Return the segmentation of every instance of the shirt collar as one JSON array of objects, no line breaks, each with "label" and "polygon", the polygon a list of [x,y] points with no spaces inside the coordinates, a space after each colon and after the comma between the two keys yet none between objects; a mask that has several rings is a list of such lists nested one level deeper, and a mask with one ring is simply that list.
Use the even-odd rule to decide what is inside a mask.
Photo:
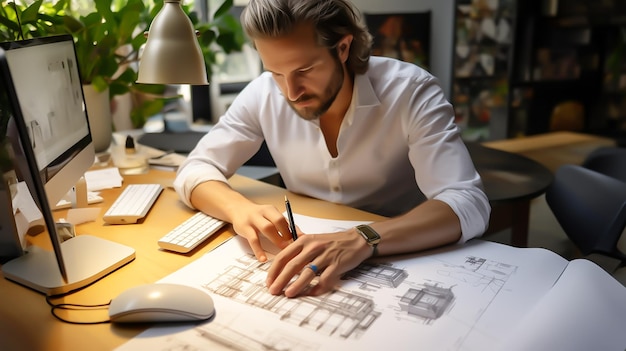
[{"label": "shirt collar", "polygon": [[[356,109],[376,107],[381,104],[375,92],[369,77],[367,74],[356,74],[355,78],[351,103],[345,115],[344,123],[351,125],[353,121]],[[319,119],[316,119],[309,121],[319,127]]]},{"label": "shirt collar", "polygon": [[346,122],[350,125],[352,123],[356,110],[363,108],[371,108],[380,105],[380,101],[377,96],[372,86],[372,84],[367,74],[356,74],[355,78],[352,99],[351,104],[346,114]]}]

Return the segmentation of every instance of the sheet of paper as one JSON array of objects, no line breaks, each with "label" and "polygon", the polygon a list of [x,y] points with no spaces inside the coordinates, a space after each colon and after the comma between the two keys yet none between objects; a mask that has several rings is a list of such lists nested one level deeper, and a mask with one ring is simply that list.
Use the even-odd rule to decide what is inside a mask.
[{"label": "sheet of paper", "polygon": [[[320,219],[319,218],[293,213],[295,223],[303,233],[333,233],[351,228],[361,224],[367,224],[372,222],[357,221],[337,220]],[[286,211],[283,215],[287,218]]]},{"label": "sheet of paper", "polygon": [[68,209],[66,221],[74,225],[78,225],[89,222],[95,221],[100,215],[102,208],[98,207],[91,207],[87,208]]},{"label": "sheet of paper", "polygon": [[34,200],[26,183],[24,182],[18,182],[16,185],[16,194],[12,200],[13,212],[16,228],[20,242],[23,248],[27,248],[27,240],[24,238],[31,228],[39,227],[43,228],[45,224],[42,214]]},{"label": "sheet of paper", "polygon": [[111,167],[107,168],[89,171],[85,173],[85,177],[87,185],[87,189],[90,191],[95,191],[112,188],[121,187],[123,179],[117,167]]},{"label": "sheet of paper", "polygon": [[598,266],[588,260],[580,259],[570,263],[554,286],[511,331],[500,349],[505,350],[547,350],[626,350],[626,288]]},{"label": "sheet of paper", "polygon": [[29,222],[33,222],[39,220],[43,218],[42,214],[34,200],[26,183],[22,181],[17,183],[17,190],[16,195],[12,201],[14,215],[17,210],[19,210]]},{"label": "sheet of paper", "polygon": [[153,158],[148,159],[150,166],[155,166],[173,168],[177,168],[186,160],[186,156],[176,153],[167,153],[169,154],[158,155]]},{"label": "sheet of paper", "polygon": [[[543,249],[521,249],[490,242],[475,240],[464,245],[452,246],[425,253],[379,258],[361,266],[347,275],[336,291],[319,297],[304,297],[293,299],[268,294],[264,282],[269,263],[261,263],[255,260],[246,242],[237,237],[167,277],[162,281],[194,286],[208,290],[215,301],[216,315],[211,321],[197,325],[178,326],[157,325],[122,346],[118,350],[150,349],[155,350],[179,349],[312,350],[385,350],[412,350],[418,348],[429,350],[494,350],[526,314],[555,284],[569,262],[555,254]],[[353,226],[356,222],[313,219],[296,215],[296,221],[305,231],[320,232]]]}]

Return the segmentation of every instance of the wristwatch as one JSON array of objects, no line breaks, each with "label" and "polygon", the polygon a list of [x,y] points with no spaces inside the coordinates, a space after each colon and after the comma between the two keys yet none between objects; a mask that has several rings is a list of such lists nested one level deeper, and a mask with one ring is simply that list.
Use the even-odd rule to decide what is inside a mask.
[{"label": "wristwatch", "polygon": [[380,235],[372,228],[367,225],[356,225],[356,230],[366,241],[369,246],[373,248],[372,256],[376,256],[378,254],[377,247],[381,239]]}]

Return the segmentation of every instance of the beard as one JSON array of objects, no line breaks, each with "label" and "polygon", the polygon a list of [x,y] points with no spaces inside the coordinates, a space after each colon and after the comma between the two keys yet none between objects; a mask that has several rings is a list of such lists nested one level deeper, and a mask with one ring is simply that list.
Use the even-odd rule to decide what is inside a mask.
[{"label": "beard", "polygon": [[[295,112],[302,118],[306,120],[314,120],[319,118],[328,111],[336,99],[343,85],[345,70],[338,58],[335,61],[335,68],[330,81],[324,90],[323,95],[319,95],[307,94],[300,96],[297,100],[293,101],[287,100],[288,103]],[[301,108],[296,107],[298,103],[309,101],[310,100],[316,100],[320,101],[319,105],[314,105]]]}]

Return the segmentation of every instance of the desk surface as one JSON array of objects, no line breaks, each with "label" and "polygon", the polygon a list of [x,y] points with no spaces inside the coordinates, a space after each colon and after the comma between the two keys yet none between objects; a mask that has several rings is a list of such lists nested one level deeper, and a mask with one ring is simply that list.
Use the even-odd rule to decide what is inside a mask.
[{"label": "desk surface", "polygon": [[[90,234],[133,247],[136,251],[136,259],[132,262],[84,289],[53,300],[57,303],[94,304],[105,303],[132,286],[154,282],[177,270],[203,255],[234,234],[230,226],[226,226],[221,233],[185,256],[160,250],[157,244],[158,239],[194,213],[184,206],[170,186],[174,176],[174,172],[151,170],[147,175],[125,176],[125,183],[161,183],[166,187],[142,224],[129,225],[106,225],[100,217],[97,221],[77,226],[77,234]],[[109,350],[115,348],[144,330],[149,325],[119,326],[108,324],[86,325],[75,325],[60,322],[52,316],[44,295],[2,278],[0,284],[2,299],[0,303],[0,338],[4,350]],[[306,215],[335,219],[366,220],[377,220],[378,216],[347,207],[289,193],[289,198],[295,212]],[[285,189],[236,175],[230,180],[233,187],[255,201],[274,205],[280,209],[284,206]],[[122,188],[103,191],[104,202],[91,207],[101,207],[103,213],[120,193]],[[44,234],[29,238],[37,245],[50,248],[50,243]],[[57,211],[54,216],[63,217],[66,211]],[[106,310],[94,317],[106,317]],[[90,314],[85,318],[93,318]]]},{"label": "desk surface", "polygon": [[588,155],[594,150],[600,147],[612,146],[616,145],[615,140],[608,138],[599,136],[565,131],[553,132],[511,139],[492,141],[483,143],[484,146],[500,150],[519,154],[534,160],[546,166],[550,171],[555,172],[562,164],[581,164]]}]

